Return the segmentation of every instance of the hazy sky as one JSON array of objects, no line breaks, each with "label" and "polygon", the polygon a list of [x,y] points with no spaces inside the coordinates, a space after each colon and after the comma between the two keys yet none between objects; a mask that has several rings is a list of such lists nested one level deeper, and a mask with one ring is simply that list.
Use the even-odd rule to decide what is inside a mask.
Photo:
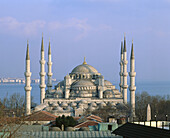
[{"label": "hazy sky", "polygon": [[134,47],[136,62],[137,81],[145,81],[149,80],[153,81],[164,81],[170,80],[170,4],[170,0],[14,0],[0,0],[0,63],[1,67],[0,72],[0,77],[24,77],[25,65],[25,58],[27,39],[29,40],[32,78],[39,78],[40,64],[39,66],[41,38],[42,32],[44,33],[44,38],[46,61],[47,59],[48,42],[50,37],[52,51],[53,71],[53,78],[62,79],[66,74],[70,73],[73,68],[83,62],[83,57],[86,55],[87,63],[95,67],[98,71],[104,75],[105,79],[115,82],[119,80],[119,74],[120,44],[125,32],[126,33],[127,43],[128,61],[130,57],[131,42],[134,38]]}]

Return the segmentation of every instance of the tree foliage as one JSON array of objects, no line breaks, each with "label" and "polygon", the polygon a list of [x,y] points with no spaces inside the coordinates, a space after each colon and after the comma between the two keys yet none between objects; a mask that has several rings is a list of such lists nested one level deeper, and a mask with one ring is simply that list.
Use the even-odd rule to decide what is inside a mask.
[{"label": "tree foliage", "polygon": [[61,118],[60,115],[57,119],[56,117],[56,127],[62,128],[61,127],[63,124],[65,128],[68,127],[74,127],[77,123],[76,119],[75,121],[74,118],[71,116],[66,116],[66,118],[63,114]]},{"label": "tree foliage", "polygon": [[150,104],[151,108],[151,116],[153,121],[155,118],[154,116],[156,115],[157,116],[157,120],[166,120],[165,115],[168,115],[170,118],[170,97],[169,95],[163,96],[155,95],[157,96],[152,96],[147,93],[147,92],[143,92],[141,93],[137,93],[136,96],[136,116],[139,121],[143,121],[147,119],[146,118],[147,105]]}]

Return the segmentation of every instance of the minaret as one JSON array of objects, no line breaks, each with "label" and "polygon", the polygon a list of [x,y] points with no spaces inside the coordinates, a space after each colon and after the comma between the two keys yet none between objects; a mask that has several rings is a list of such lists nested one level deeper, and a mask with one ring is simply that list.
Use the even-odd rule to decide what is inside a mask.
[{"label": "minaret", "polygon": [[25,114],[27,115],[31,114],[31,93],[30,95],[32,87],[30,86],[31,82],[30,77],[31,77],[30,66],[30,62],[29,49],[29,45],[27,40],[27,48],[26,57],[26,61],[25,76]]},{"label": "minaret", "polygon": [[130,70],[129,74],[130,78],[130,88],[129,86],[130,94],[130,98],[131,112],[131,117],[135,117],[135,92],[136,88],[135,83],[135,78],[136,74],[135,69],[135,60],[133,46],[133,40],[132,42],[131,54],[130,61]]},{"label": "minaret", "polygon": [[119,82],[120,89],[121,94],[123,89],[123,87],[122,89],[123,81],[123,41],[121,41],[121,51],[120,64],[120,74],[119,72],[120,78],[120,84]]},{"label": "minaret", "polygon": [[123,63],[122,61],[123,65],[123,87],[122,85],[123,91],[123,101],[126,105],[127,103],[127,87],[128,89],[127,80],[127,75],[128,77],[127,68],[127,62],[128,64],[127,58],[126,43],[126,39],[124,35],[124,43],[123,58]]},{"label": "minaret", "polygon": [[45,67],[44,52],[44,48],[43,39],[43,35],[42,37],[41,49],[41,53],[40,68],[40,101],[41,105],[43,102],[44,97],[45,99],[45,86],[46,88],[45,81],[45,75],[46,75],[45,71]]},{"label": "minaret", "polygon": [[50,91],[52,87],[52,77],[53,73],[52,72],[52,68],[51,55],[51,49],[50,42],[49,40],[49,44],[48,55],[48,63],[47,61],[48,69],[48,74],[47,72],[48,79],[47,88],[48,86],[48,91]]}]

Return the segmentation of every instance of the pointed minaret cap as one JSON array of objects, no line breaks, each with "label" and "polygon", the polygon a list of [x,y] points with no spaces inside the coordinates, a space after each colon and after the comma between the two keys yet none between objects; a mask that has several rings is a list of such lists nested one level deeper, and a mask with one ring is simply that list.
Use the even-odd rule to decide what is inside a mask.
[{"label": "pointed minaret cap", "polygon": [[83,64],[88,64],[86,62],[86,58],[84,56],[84,60]]},{"label": "pointed minaret cap", "polygon": [[44,47],[43,38],[43,32],[42,34],[42,40],[41,47],[41,51],[44,51]]},{"label": "pointed minaret cap", "polygon": [[49,39],[49,44],[48,55],[51,55],[51,50],[50,41]]},{"label": "pointed minaret cap", "polygon": [[124,52],[126,52],[126,37],[124,33]]},{"label": "pointed minaret cap", "polygon": [[27,39],[27,49],[26,56],[26,60],[30,60],[29,51],[29,43]]},{"label": "pointed minaret cap", "polygon": [[123,54],[123,39],[121,42],[121,54]]},{"label": "pointed minaret cap", "polygon": [[133,43],[133,39],[132,41],[132,45],[131,52],[131,59],[134,59],[135,58],[134,55]]}]

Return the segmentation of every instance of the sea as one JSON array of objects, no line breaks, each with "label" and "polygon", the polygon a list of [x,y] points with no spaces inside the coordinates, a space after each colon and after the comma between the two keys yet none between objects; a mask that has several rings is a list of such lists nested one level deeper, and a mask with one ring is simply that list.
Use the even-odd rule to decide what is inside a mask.
[{"label": "sea", "polygon": [[[170,95],[170,81],[157,81],[153,82],[149,81],[144,81],[146,82],[136,82],[136,88],[137,86],[136,93],[148,92],[151,95],[158,95],[162,96],[166,95]],[[1,82],[0,87],[0,99],[2,99],[6,97],[11,97],[9,96],[15,93],[19,93],[21,95],[25,96],[25,92],[24,88],[25,84],[10,84],[12,83],[2,84]],[[33,102],[37,103],[38,105],[40,102],[40,91],[39,84],[31,84],[32,87],[31,94],[33,97]],[[117,87],[115,88],[119,89],[119,85],[112,83]],[[56,83],[52,85],[54,86],[58,83]],[[128,99],[129,101],[129,98]]]}]

